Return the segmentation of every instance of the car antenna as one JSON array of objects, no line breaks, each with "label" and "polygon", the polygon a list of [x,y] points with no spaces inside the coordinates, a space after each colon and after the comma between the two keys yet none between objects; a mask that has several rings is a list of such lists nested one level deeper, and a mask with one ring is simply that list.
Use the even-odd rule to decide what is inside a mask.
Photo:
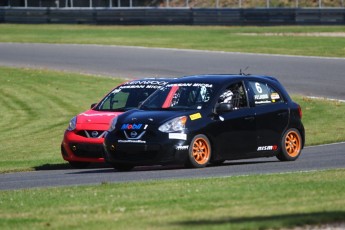
[{"label": "car antenna", "polygon": [[248,65],[244,70],[243,72],[242,70],[241,68],[240,71],[240,75],[250,75],[245,73],[244,72],[245,71],[250,67]]}]

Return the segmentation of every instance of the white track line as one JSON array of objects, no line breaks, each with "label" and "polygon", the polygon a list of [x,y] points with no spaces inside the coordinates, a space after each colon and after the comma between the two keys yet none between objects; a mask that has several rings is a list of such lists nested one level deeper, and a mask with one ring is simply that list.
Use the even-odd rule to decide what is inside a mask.
[{"label": "white track line", "polygon": [[307,98],[319,100],[323,100],[332,101],[338,102],[345,103],[345,100],[330,98],[323,97],[313,96],[307,96]]}]

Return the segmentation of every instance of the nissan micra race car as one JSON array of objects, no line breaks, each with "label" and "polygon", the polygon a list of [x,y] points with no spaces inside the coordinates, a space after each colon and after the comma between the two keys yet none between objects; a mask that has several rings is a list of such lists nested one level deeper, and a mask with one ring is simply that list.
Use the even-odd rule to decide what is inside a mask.
[{"label": "nissan micra race car", "polygon": [[266,76],[238,75],[202,75],[184,77],[174,80],[158,90],[153,94],[137,109],[132,110],[114,118],[104,140],[105,160],[118,170],[131,170],[134,166],[145,165],[162,165],[174,163],[179,163],[194,167],[204,167],[210,163],[219,164],[226,160],[237,159],[275,156],[281,161],[292,161],[298,158],[304,145],[305,137],[304,127],[301,121],[302,113],[300,106],[292,101],[285,89],[275,78]]},{"label": "nissan micra race car", "polygon": [[143,101],[156,90],[172,79],[161,78],[153,79],[154,78],[137,80],[127,82],[115,88],[106,95],[99,103],[91,105],[91,109],[84,112],[72,118],[67,129],[64,134],[63,140],[61,146],[61,151],[63,159],[69,162],[73,167],[80,168],[87,167],[90,162],[104,162],[103,153],[103,141],[106,130],[108,130],[110,121],[115,117],[124,112],[137,107],[139,103]]}]

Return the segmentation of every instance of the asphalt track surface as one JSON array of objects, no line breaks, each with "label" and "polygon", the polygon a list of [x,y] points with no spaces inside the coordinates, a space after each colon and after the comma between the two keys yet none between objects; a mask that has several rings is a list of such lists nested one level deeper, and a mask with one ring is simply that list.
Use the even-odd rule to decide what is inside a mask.
[{"label": "asphalt track surface", "polygon": [[[309,96],[324,97],[345,100],[345,58],[329,58],[254,54],[165,49],[88,45],[64,45],[0,43],[0,66],[10,66],[34,68],[52,69],[129,78],[175,76],[211,73],[238,73],[248,67],[246,73],[269,75],[275,76],[280,80],[290,93],[297,93]],[[283,173],[302,171],[324,170],[345,167],[345,143],[310,147],[304,149],[299,159],[294,162],[281,162],[274,158],[263,158],[225,162],[222,166],[199,169],[187,169],[176,166],[168,166],[138,167],[130,172],[117,172],[105,165],[96,165],[96,167],[81,170],[77,169],[47,167],[33,172],[28,172],[0,174],[0,190],[6,190],[41,187],[49,187],[73,185],[110,183],[136,181],[142,181],[162,179],[219,177],[256,174]]]},{"label": "asphalt track surface", "polygon": [[300,93],[304,95],[326,97],[345,100],[345,58],[327,58],[275,55],[252,54],[185,50],[150,48],[126,47],[91,45],[35,44],[5,43],[0,43],[0,65],[53,69],[130,78],[171,76],[175,77],[198,74],[237,73],[247,68],[246,73],[275,76],[280,80],[290,93]]},{"label": "asphalt track surface", "polygon": [[167,166],[137,167],[129,172],[118,172],[111,168],[107,168],[106,165],[97,165],[103,167],[84,169],[72,169],[50,170],[4,174],[0,175],[0,190],[6,190],[41,187],[50,187],[76,185],[111,183],[170,179],[201,178],[218,177],[226,177],[244,175],[279,173],[287,173],[292,172],[324,170],[329,169],[344,168],[345,164],[345,156],[344,151],[345,147],[345,143],[339,143],[337,144],[309,147],[305,148],[299,158],[293,162],[280,162],[275,157],[267,158],[260,158],[247,160],[227,161],[221,166],[212,166],[200,169],[189,169],[178,166]]}]

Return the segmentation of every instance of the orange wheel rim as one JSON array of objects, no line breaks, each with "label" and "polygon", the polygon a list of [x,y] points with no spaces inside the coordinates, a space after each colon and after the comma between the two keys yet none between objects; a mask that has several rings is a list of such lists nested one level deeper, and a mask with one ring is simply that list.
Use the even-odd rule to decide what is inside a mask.
[{"label": "orange wheel rim", "polygon": [[194,158],[197,163],[201,165],[207,163],[210,155],[210,149],[208,144],[206,140],[202,138],[198,138],[194,141],[193,146],[192,153]]},{"label": "orange wheel rim", "polygon": [[286,136],[285,141],[285,146],[287,154],[291,157],[295,157],[299,154],[301,147],[301,143],[299,135],[294,131],[290,131]]}]

